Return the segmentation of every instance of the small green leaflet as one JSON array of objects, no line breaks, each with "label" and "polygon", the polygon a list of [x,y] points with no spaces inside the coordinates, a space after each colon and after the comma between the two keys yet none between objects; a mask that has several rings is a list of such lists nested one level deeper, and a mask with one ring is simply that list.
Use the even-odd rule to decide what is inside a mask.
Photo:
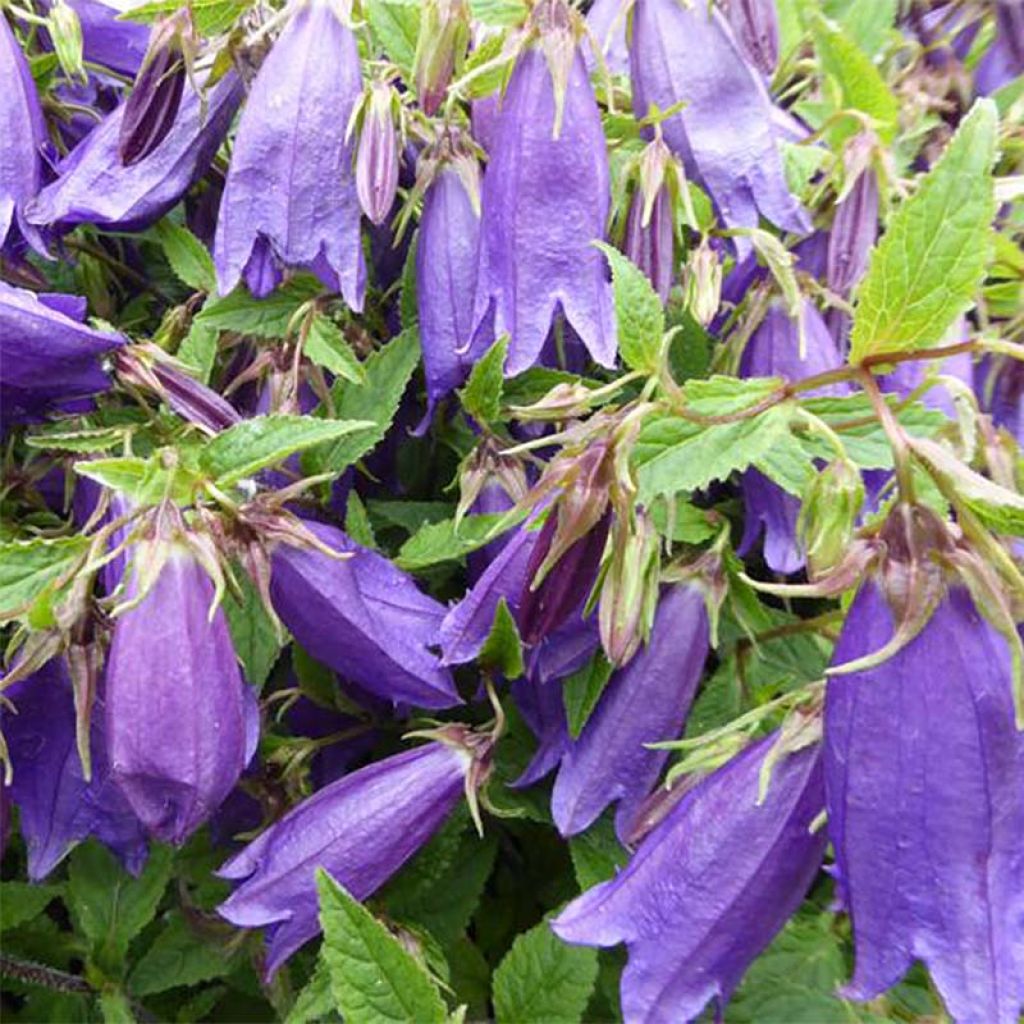
[{"label": "small green leaflet", "polygon": [[354,488],[349,494],[346,502],[345,531],[351,539],[367,548],[374,549],[378,547],[371,522],[365,505]]},{"label": "small green leaflet", "polygon": [[331,990],[330,973],[322,957],[317,963],[311,978],[301,991],[285,1019],[285,1024],[323,1024],[328,1021],[340,1021],[340,1017],[334,1012],[334,1002]]},{"label": "small green leaflet", "polygon": [[382,45],[387,54],[404,72],[409,73],[413,67],[420,22],[419,0],[366,0],[363,8],[373,32]]},{"label": "small green leaflet", "polygon": [[4,881],[0,886],[0,906],[2,910],[0,917],[0,932],[12,929],[35,918],[55,899],[63,895],[63,886],[34,884],[12,881]]},{"label": "small green leaflet", "polygon": [[570,735],[575,739],[579,737],[612,675],[612,665],[602,653],[598,652],[588,663],[565,680],[562,687],[563,698]]},{"label": "small green leaflet", "polygon": [[280,414],[252,418],[236,424],[212,438],[199,454],[200,467],[213,478],[219,486],[228,486],[267,467],[282,461],[294,453],[372,426],[368,421],[324,420],[312,417]]},{"label": "small green leaflet", "polygon": [[515,523],[506,513],[466,515],[456,527],[454,518],[426,525],[410,538],[401,548],[395,562],[401,568],[411,571],[422,569],[437,563],[459,558],[483,546],[500,534],[502,526],[511,527]]},{"label": "small green leaflet", "polygon": [[0,542],[0,620],[12,618],[26,610],[46,588],[71,569],[87,550],[90,544],[90,539],[81,535],[51,539],[39,538],[27,541]]},{"label": "small green leaflet", "polygon": [[171,914],[164,929],[160,931],[145,953],[136,963],[129,977],[128,988],[134,996],[146,996],[181,986],[190,986],[228,974],[232,964],[226,946],[203,937],[179,912]]},{"label": "small green leaflet", "polygon": [[30,447],[40,449],[85,453],[104,451],[124,445],[126,433],[124,429],[116,427],[96,427],[70,431],[65,428],[56,429],[44,428],[37,433],[24,436],[25,443]]},{"label": "small green leaflet", "polygon": [[574,870],[581,892],[610,879],[627,863],[629,856],[625,848],[620,844],[616,835],[611,813],[606,813],[584,832],[570,839],[569,844]]},{"label": "small green leaflet", "polygon": [[447,1019],[446,1007],[436,987],[424,969],[396,938],[322,869],[317,870],[317,882],[324,939],[322,955],[329,969],[335,1003],[347,1024],[443,1024]]},{"label": "small green leaflet", "polygon": [[631,369],[648,373],[655,372],[665,328],[664,310],[661,302],[645,273],[614,247],[602,242],[594,242],[606,257],[612,271],[619,351],[626,365]]},{"label": "small green leaflet", "polygon": [[148,458],[129,456],[87,460],[74,463],[75,472],[124,494],[135,504],[142,505],[156,504],[168,497],[181,504],[188,504],[199,479],[190,470],[180,465],[172,458],[164,459],[164,450],[159,450]]},{"label": "small green leaflet", "polygon": [[879,244],[872,253],[867,272],[858,292],[852,332],[851,363],[858,364],[867,356],[884,352],[920,349],[939,342],[957,315],[969,308],[984,276],[994,203],[991,173],[995,158],[998,123],[996,108],[990,99],[977,100],[934,168],[926,175],[916,192],[894,213]]},{"label": "small green leaflet", "polygon": [[396,414],[400,402],[420,356],[418,333],[415,327],[404,331],[368,359],[364,365],[366,380],[361,384],[340,381],[333,390],[336,415],[341,419],[369,421],[367,427],[318,450],[315,460],[317,471],[341,472],[371,451],[383,438]]},{"label": "small green leaflet", "polygon": [[313,315],[303,349],[306,356],[313,362],[345,380],[360,382],[365,381],[365,370],[352,350],[339,327],[333,321],[323,314],[318,312]]},{"label": "small green leaflet", "polygon": [[786,383],[779,377],[754,377],[741,379],[727,376],[716,375],[706,379],[695,379],[687,381],[684,388],[688,409],[703,416],[717,416],[730,415],[753,407],[780,389]]},{"label": "small green leaflet", "polygon": [[491,423],[499,418],[504,384],[503,371],[508,348],[509,339],[508,335],[501,335],[473,367],[468,380],[460,395],[463,407],[468,414],[481,423]]},{"label": "small green leaflet", "polygon": [[226,594],[222,605],[228,622],[235,651],[243,666],[246,680],[259,691],[266,681],[281,649],[281,642],[276,629],[265,608],[257,590],[246,571],[235,565],[235,576],[244,599],[241,604],[230,591]]},{"label": "small green leaflet", "polygon": [[552,931],[547,921],[543,921],[518,937],[495,971],[493,981],[493,999],[497,1024],[526,1024],[531,1021],[547,1024],[578,1024],[582,1019],[596,982],[598,968],[596,948],[564,944]]},{"label": "small green leaflet", "polygon": [[528,9],[523,0],[470,0],[470,9],[473,18],[485,24],[493,26],[519,25],[524,21],[528,13]]},{"label": "small green leaflet", "polygon": [[826,16],[837,22],[842,28],[845,35],[851,38],[870,56],[876,55],[881,48],[888,33],[892,30],[897,10],[897,0],[824,0],[823,8]]},{"label": "small green leaflet", "polygon": [[207,327],[270,339],[285,338],[295,315],[302,305],[321,294],[322,286],[315,278],[297,275],[264,299],[256,299],[240,286],[226,296],[208,301],[193,322]]},{"label": "small green leaflet", "polygon": [[161,245],[175,275],[185,284],[197,291],[212,293],[216,290],[216,275],[212,258],[202,242],[185,227],[164,217],[152,230]]},{"label": "small green leaflet", "polygon": [[217,353],[219,334],[218,330],[206,323],[194,321],[188,334],[182,342],[176,354],[180,360],[196,371],[197,378],[204,384],[208,384]]},{"label": "small green leaflet", "polygon": [[493,669],[509,681],[518,678],[524,673],[524,664],[521,641],[517,626],[504,597],[499,600],[490,632],[477,658],[478,665],[484,670]]},{"label": "small green leaflet", "polygon": [[[248,5],[247,0],[191,0],[189,7],[197,29],[202,36],[213,36],[225,32]],[[175,0],[157,0],[126,11],[121,16],[122,20],[150,22],[179,10],[181,5]]]}]

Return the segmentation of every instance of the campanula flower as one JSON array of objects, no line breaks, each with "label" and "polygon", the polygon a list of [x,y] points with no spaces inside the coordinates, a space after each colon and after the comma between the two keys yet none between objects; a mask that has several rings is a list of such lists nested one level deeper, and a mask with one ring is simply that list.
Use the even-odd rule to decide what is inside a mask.
[{"label": "campanula flower", "polygon": [[397,98],[391,86],[381,80],[370,84],[361,113],[361,128],[355,162],[356,186],[362,210],[373,225],[380,225],[388,218],[397,194],[399,175],[398,139],[394,119]]},{"label": "campanula flower", "polygon": [[78,16],[83,41],[83,56],[87,62],[101,65],[121,74],[134,77],[145,56],[149,40],[149,29],[141,23],[121,19],[117,8],[109,5],[101,0],[65,0]]},{"label": "campanula flower", "polygon": [[728,0],[724,10],[735,37],[748,61],[767,78],[771,77],[777,67],[779,52],[779,32],[778,17],[775,7],[775,0]]},{"label": "campanula flower", "polygon": [[876,240],[878,231],[879,193],[877,172],[869,166],[860,172],[847,194],[837,205],[834,219],[828,238],[826,279],[829,287],[841,296],[846,296],[859,281],[867,267],[868,255]]},{"label": "campanula flower", "polygon": [[1024,6],[1017,0],[995,0],[995,34],[993,40],[979,62],[976,70],[975,85],[981,95],[990,95],[1024,73]]},{"label": "campanula flower", "polygon": [[356,40],[328,0],[309,0],[297,7],[254,80],[239,125],[220,210],[214,253],[220,293],[229,293],[243,276],[253,295],[264,296],[280,281],[283,267],[311,268],[329,288],[340,291],[351,309],[362,309],[366,273],[360,237],[360,210],[352,165],[353,149],[346,136],[349,119],[363,89]]}]

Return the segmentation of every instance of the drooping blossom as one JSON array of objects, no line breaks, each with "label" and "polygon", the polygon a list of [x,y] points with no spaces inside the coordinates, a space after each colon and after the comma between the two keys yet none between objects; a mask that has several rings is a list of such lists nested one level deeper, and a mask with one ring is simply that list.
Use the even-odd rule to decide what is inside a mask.
[{"label": "drooping blossom", "polygon": [[613,675],[578,739],[572,742],[562,759],[552,796],[552,815],[561,834],[566,837],[586,830],[609,804],[617,801],[616,828],[621,840],[629,834],[638,807],[654,785],[669,752],[649,749],[645,744],[677,738],[698,686],[709,649],[709,622],[703,593],[694,585],[672,585],[661,596],[648,644],[624,667]]},{"label": "drooping blossom", "polygon": [[748,61],[767,78],[771,77],[777,66],[779,54],[779,31],[778,16],[775,6],[775,0],[728,0],[725,9],[729,24]]},{"label": "drooping blossom", "polygon": [[551,923],[557,935],[569,943],[609,947],[625,941],[630,958],[621,978],[622,1011],[626,1021],[668,1024],[696,1019],[708,1003],[714,1002],[719,1014],[745,971],[800,904],[819,868],[826,843],[824,831],[810,829],[824,804],[820,748],[816,745],[783,757],[773,768],[767,792],[759,802],[759,787],[764,761],[779,737],[776,733],[752,745],[709,776],[698,782],[645,838],[628,864],[615,878],[590,889],[567,906]]},{"label": "drooping blossom", "polygon": [[253,295],[266,296],[280,281],[284,267],[312,269],[330,289],[340,291],[351,309],[362,310],[366,273],[360,238],[360,210],[352,165],[353,148],[346,136],[349,119],[362,90],[359,56],[354,36],[328,0],[313,0],[298,6],[268,55],[252,86],[239,125],[220,210],[214,252],[220,293],[229,293],[243,277]]}]

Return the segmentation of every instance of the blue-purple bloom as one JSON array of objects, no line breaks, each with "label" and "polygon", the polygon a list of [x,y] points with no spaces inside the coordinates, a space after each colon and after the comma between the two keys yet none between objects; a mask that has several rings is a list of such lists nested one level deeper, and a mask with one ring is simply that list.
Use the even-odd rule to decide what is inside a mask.
[{"label": "blue-purple bloom", "polygon": [[552,795],[552,816],[562,836],[572,836],[588,828],[610,803],[617,801],[616,830],[623,841],[630,833],[638,808],[655,783],[669,752],[649,749],[645,744],[678,737],[700,680],[709,649],[709,622],[703,592],[696,586],[684,584],[668,588],[660,598],[649,641],[625,667],[614,673],[579,738],[572,742],[562,761]]},{"label": "blue-purple bloom", "polygon": [[[609,72],[614,75],[629,75],[629,52],[626,40],[627,9],[624,0],[595,0],[588,11],[586,19],[588,29],[601,51]],[[592,71],[596,61],[588,49],[585,54],[588,65]]]},{"label": "blue-purple bloom", "polygon": [[147,843],[143,828],[110,777],[105,744],[102,692],[95,698],[90,727],[91,781],[85,778],[76,743],[76,715],[73,689],[65,658],[57,657],[28,677],[11,685],[4,693],[15,709],[3,711],[2,722],[14,774],[10,793],[19,810],[20,827],[27,846],[29,879],[38,883],[54,869],[75,844],[92,835],[111,848],[130,872],[138,874],[147,856]]},{"label": "blue-purple bloom", "polygon": [[834,220],[829,234],[826,279],[829,287],[839,295],[846,296],[859,281],[867,267],[868,255],[877,238],[878,228],[879,196],[878,177],[873,168],[868,167],[859,174],[847,195],[837,204]]},{"label": "blue-purple bloom", "polygon": [[317,548],[278,544],[272,555],[270,593],[276,613],[306,651],[346,678],[385,700],[426,708],[446,708],[461,702],[449,671],[429,648],[437,642],[446,607],[419,590],[414,581],[385,557],[357,544],[333,526],[308,521],[305,525],[323,545],[349,557],[335,559]]},{"label": "blue-purple bloom", "polygon": [[98,0],[65,0],[78,16],[82,34],[84,59],[88,62],[102,65],[114,71],[133,77],[138,70],[145,56],[149,39],[149,29],[144,24],[120,19],[118,9]]},{"label": "blue-purple bloom", "polygon": [[229,293],[243,276],[252,294],[262,297],[279,284],[284,266],[311,269],[354,310],[362,309],[367,274],[360,239],[360,210],[352,165],[353,149],[346,136],[349,119],[363,88],[356,40],[328,0],[311,0],[297,7],[256,77],[241,118],[220,210],[214,253],[220,293]]},{"label": "blue-purple bloom", "polygon": [[239,927],[269,927],[266,973],[271,976],[290,955],[320,931],[315,878],[317,868],[324,868],[358,900],[366,899],[390,877],[429,839],[455,808],[463,794],[473,757],[466,749],[440,742],[433,742],[374,763],[331,784],[297,806],[220,869],[221,876],[241,883],[230,898],[218,907],[220,914]]},{"label": "blue-purple bloom", "polygon": [[674,1024],[695,1019],[710,1001],[715,1001],[719,1013],[750,963],[766,946],[801,902],[820,866],[826,843],[824,831],[810,830],[824,803],[820,748],[816,745],[784,757],[774,767],[764,801],[757,802],[762,766],[778,736],[774,734],[754,744],[692,788],[644,840],[623,872],[579,896],[551,923],[556,933],[567,942],[603,947],[626,942],[630,957],[621,982],[623,1016],[629,1024]]},{"label": "blue-purple bloom", "polygon": [[73,295],[53,294],[38,295],[0,282],[0,361],[3,371],[0,381],[0,425],[36,420],[62,403],[92,395],[108,389],[111,382],[102,365],[104,356],[127,342],[122,335],[93,330],[83,323],[86,310],[85,300]]},{"label": "blue-purple bloom", "polygon": [[511,338],[505,371],[512,376],[537,363],[557,312],[561,311],[596,362],[610,366],[614,361],[617,343],[611,287],[603,255],[590,243],[603,238],[610,203],[608,161],[600,114],[580,51],[573,52],[560,125],[557,120],[556,88],[544,53],[534,46],[520,53],[499,110],[483,184],[480,259],[475,308],[476,337],[489,339],[507,332]]},{"label": "blue-purple bloom", "polygon": [[[981,617],[964,585],[952,585],[918,635],[888,660],[862,671],[829,679],[825,716],[825,765],[829,834],[835,849],[840,898],[852,919],[857,967],[845,994],[854,999],[871,999],[897,983],[916,958],[925,962],[951,1016],[963,1024],[1015,1024],[1024,1003],[1024,738],[1015,728],[1011,689],[1011,658],[1006,640]],[[880,588],[871,580],[863,586],[850,609],[833,659],[837,665],[880,650],[893,637],[893,615]]]},{"label": "blue-purple bloom", "polygon": [[976,67],[975,86],[980,94],[988,96],[1024,73],[1024,5],[1018,0],[995,0],[995,36]]},{"label": "blue-purple bloom", "polygon": [[[700,3],[687,6],[674,0],[636,0],[633,16],[631,63],[635,114],[643,118],[652,103],[663,111],[684,100],[686,108],[661,123],[665,142],[683,161],[688,175],[706,188],[726,228],[756,227],[760,214],[779,227],[802,234],[810,230],[808,215],[787,188],[778,144],[780,132],[773,119],[772,102],[760,75],[747,63],[719,9]],[[740,238],[736,243],[742,254],[749,245]]]},{"label": "blue-purple bloom", "polygon": [[726,0],[726,14],[736,39],[749,62],[768,78],[774,73],[779,57],[779,32],[778,17],[775,7],[775,0]]}]

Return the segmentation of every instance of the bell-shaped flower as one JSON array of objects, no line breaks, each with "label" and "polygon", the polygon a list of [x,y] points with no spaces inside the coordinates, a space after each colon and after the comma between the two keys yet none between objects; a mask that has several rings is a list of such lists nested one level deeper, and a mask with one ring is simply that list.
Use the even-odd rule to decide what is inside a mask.
[{"label": "bell-shaped flower", "polygon": [[[964,1024],[1015,1024],[1024,1004],[1024,738],[1014,725],[1011,655],[1006,640],[980,615],[965,585],[951,585],[917,635],[888,659],[859,671],[834,676],[828,681],[825,711],[825,766],[829,834],[834,847],[840,898],[852,919],[856,966],[847,997],[869,1000],[896,984],[915,960],[924,961],[951,1017]],[[861,589],[847,615],[833,659],[837,665],[876,653],[893,638],[895,617],[880,586],[871,579]],[[899,601],[926,599],[896,588]]]},{"label": "bell-shaped flower", "polygon": [[267,975],[272,975],[291,954],[320,931],[315,874],[322,866],[358,900],[366,899],[386,881],[434,834],[456,807],[474,774],[476,752],[456,742],[433,742],[384,759],[342,777],[298,805],[223,866],[218,874],[241,884],[218,909],[221,915],[239,927],[268,927]]},{"label": "bell-shaped flower", "polygon": [[0,136],[4,140],[0,148],[0,249],[6,249],[18,234],[40,253],[46,253],[45,243],[37,228],[28,222],[24,216],[25,205],[36,196],[42,184],[42,151],[48,137],[37,90],[25,56],[6,19],[0,19]]},{"label": "bell-shaped flower", "polygon": [[0,363],[3,369],[0,379],[0,425],[34,420],[61,403],[89,396],[108,389],[112,383],[103,367],[103,357],[127,342],[122,335],[94,330],[83,323],[86,310],[85,300],[75,296],[59,294],[40,295],[0,282]]},{"label": "bell-shaped flower", "polygon": [[305,650],[348,680],[385,699],[425,708],[446,708],[461,702],[450,674],[430,648],[438,642],[440,626],[447,612],[444,606],[418,589],[413,580],[382,555],[354,543],[340,531],[328,525],[308,521],[304,525],[322,545],[346,557],[334,558],[319,548],[279,544],[272,553],[270,592],[275,612]]},{"label": "bell-shaped flower", "polygon": [[748,61],[768,79],[774,74],[779,58],[779,23],[774,0],[728,0],[725,6],[726,15],[735,37]]},{"label": "bell-shaped flower", "polygon": [[980,94],[988,96],[1024,73],[1024,6],[1017,0],[995,0],[995,33],[991,43],[978,63],[975,75],[975,86]]},{"label": "bell-shaped flower", "polygon": [[695,585],[683,584],[667,588],[659,602],[649,642],[625,667],[614,673],[578,739],[573,741],[563,757],[552,795],[552,816],[562,836],[574,835],[587,829],[610,803],[617,801],[616,830],[622,840],[630,833],[639,805],[653,787],[668,756],[668,751],[649,749],[646,744],[678,737],[700,680],[709,649],[709,621],[703,592]]},{"label": "bell-shaped flower", "polygon": [[[571,38],[572,28],[562,23],[541,27],[541,42],[522,49],[515,65],[488,143],[489,160],[483,181],[479,272],[475,305],[476,334],[487,341],[506,332],[511,337],[505,371],[512,376],[537,363],[557,313],[561,312],[596,361],[609,367],[614,362],[617,345],[612,293],[604,256],[591,243],[604,237],[610,201],[608,161],[601,117],[582,55]],[[536,12],[550,11],[553,22],[569,16],[560,0],[550,5],[537,5]],[[549,62],[544,48],[558,52]]]},{"label": "bell-shaped flower", "polygon": [[[787,188],[779,146],[780,131],[773,118],[773,104],[760,75],[747,63],[725,19],[717,7],[704,4],[685,5],[674,0],[637,0],[633,13],[631,60],[634,109],[638,117],[646,116],[652,103],[662,112],[682,102],[685,108],[661,123],[666,143],[683,161],[688,175],[707,190],[726,228],[756,228],[760,215],[783,229],[805,234],[811,227],[806,213]],[[737,244],[743,255],[749,245],[739,238]]]},{"label": "bell-shaped flower", "polygon": [[676,274],[674,226],[671,200],[666,189],[660,188],[652,203],[649,217],[645,223],[644,197],[640,189],[634,194],[627,218],[626,232],[623,248],[626,256],[644,271],[663,302],[667,301]]},{"label": "bell-shaped flower", "polygon": [[186,81],[177,115],[165,138],[143,158],[127,166],[121,160],[120,135],[127,105],[123,102],[77,146],[60,166],[58,179],[45,187],[25,211],[30,223],[66,230],[85,222],[113,230],[134,231],[143,230],[168,212],[206,171],[225,136],[244,93],[240,77],[232,70],[203,97]]},{"label": "bell-shaped flower", "polygon": [[188,544],[190,536],[176,511],[160,510],[155,539],[142,539],[135,547],[126,587],[127,599],[139,601],[117,617],[106,670],[106,730],[113,778],[151,835],[178,845],[210,817],[234,787],[254,751],[258,733],[255,702],[242,677],[222,607],[210,614],[215,595],[213,583]]},{"label": "bell-shaped flower", "polygon": [[149,29],[143,24],[121,19],[117,8],[99,0],[65,0],[77,15],[82,35],[83,57],[88,63],[101,65],[123,75],[134,77],[145,57],[149,41]]},{"label": "bell-shaped flower", "polygon": [[[592,42],[596,41],[609,72],[614,75],[629,75],[629,52],[626,40],[627,4],[624,0],[595,0],[588,12],[586,18],[587,28]],[[589,68],[593,71],[597,63],[588,48],[585,54]]]},{"label": "bell-shaped flower", "polygon": [[351,309],[362,309],[366,272],[360,236],[360,210],[352,164],[354,150],[346,134],[352,112],[363,90],[356,39],[328,0],[312,0],[297,6],[256,77],[239,124],[220,210],[214,252],[220,293],[230,292],[243,276],[252,294],[263,297],[280,282],[283,266],[311,269],[333,290],[340,291]]},{"label": "bell-shaped flower", "polygon": [[691,788],[647,836],[625,868],[613,879],[590,889],[567,906],[551,924],[555,932],[566,942],[604,947],[626,942],[630,958],[621,979],[622,1010],[625,1021],[672,1024],[696,1019],[709,1002],[715,1001],[719,1013],[747,968],[801,903],[819,868],[826,844],[825,831],[810,829],[823,808],[824,796],[820,750],[816,745],[785,756],[773,766],[767,791],[758,799],[765,760],[779,738],[776,734],[759,741]]},{"label": "bell-shaped flower", "polygon": [[995,424],[1008,430],[1017,440],[1024,447],[1024,362],[1008,357],[1000,359],[990,357],[978,364],[976,388]]},{"label": "bell-shaped flower", "polygon": [[830,289],[845,297],[859,281],[867,267],[868,255],[876,240],[878,231],[879,197],[878,175],[873,168],[867,167],[860,172],[847,193],[837,204],[833,223],[828,238],[826,281]]},{"label": "bell-shaped flower", "polygon": [[104,732],[102,692],[94,700],[90,729],[91,779],[86,779],[76,743],[76,712],[72,684],[65,658],[54,658],[30,676],[9,686],[3,693],[14,711],[3,711],[2,724],[13,771],[11,795],[19,810],[20,827],[27,846],[29,879],[41,882],[77,843],[91,835],[110,847],[130,872],[138,873],[147,857],[145,830],[110,777]]}]

